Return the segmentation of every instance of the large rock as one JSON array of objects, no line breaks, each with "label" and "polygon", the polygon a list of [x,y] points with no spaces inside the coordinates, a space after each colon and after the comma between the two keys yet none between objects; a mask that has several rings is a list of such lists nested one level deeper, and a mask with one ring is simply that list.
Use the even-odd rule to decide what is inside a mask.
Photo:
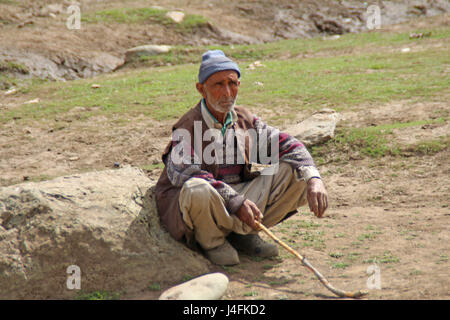
[{"label": "large rock", "polygon": [[150,180],[140,169],[129,167],[120,169],[61,177],[50,181],[35,183],[31,182],[0,189],[0,299],[26,299],[73,298],[78,292],[67,288],[67,282],[71,275],[67,273],[67,268],[72,265],[79,266],[81,273],[81,291],[86,292],[101,290],[116,292],[141,290],[156,282],[170,284],[178,282],[186,275],[197,276],[208,272],[210,265],[207,260],[174,240],[161,228],[155,207],[153,186]]},{"label": "large rock", "polygon": [[76,54],[72,52],[49,52],[43,53],[36,51],[25,50],[3,47],[0,42],[0,61],[11,61],[26,66],[30,75],[44,79],[57,80],[62,81],[93,77],[100,74],[114,71],[123,65],[125,62],[123,58],[119,58],[105,52],[93,52],[87,53],[82,56]]},{"label": "large rock", "polygon": [[289,127],[285,129],[285,131],[299,140],[307,146],[315,145],[323,143],[333,138],[336,125],[340,119],[340,115],[335,111],[331,109],[324,109],[317,112],[310,117],[295,125]]}]

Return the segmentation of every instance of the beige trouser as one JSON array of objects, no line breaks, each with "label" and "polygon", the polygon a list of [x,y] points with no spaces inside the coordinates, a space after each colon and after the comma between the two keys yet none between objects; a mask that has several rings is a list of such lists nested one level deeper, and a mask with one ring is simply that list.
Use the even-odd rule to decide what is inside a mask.
[{"label": "beige trouser", "polygon": [[[226,236],[232,231],[241,234],[247,234],[255,232],[235,215],[228,213],[225,207],[225,201],[220,195],[206,180],[198,178],[191,178],[185,182],[180,193],[179,204],[185,223],[194,233],[196,241],[206,250],[214,248],[223,244]],[[250,181],[237,184],[230,184],[231,187],[246,198],[254,202],[263,214],[262,223],[268,227],[274,226],[284,218],[287,213],[295,210],[306,203],[306,184],[304,180],[300,180],[289,164],[280,162],[278,171],[274,174],[262,175]]]}]

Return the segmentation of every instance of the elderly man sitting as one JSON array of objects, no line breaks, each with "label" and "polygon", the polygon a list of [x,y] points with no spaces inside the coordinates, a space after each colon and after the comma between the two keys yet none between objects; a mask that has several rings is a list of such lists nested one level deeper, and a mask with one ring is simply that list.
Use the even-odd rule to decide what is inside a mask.
[{"label": "elderly man sitting", "polygon": [[[258,235],[258,229],[255,224],[256,219],[269,228],[297,212],[297,208],[308,203],[311,211],[318,217],[322,217],[328,205],[326,189],[309,153],[303,144],[291,136],[265,124],[262,120],[244,108],[235,104],[240,83],[240,71],[238,65],[228,58],[218,49],[203,54],[196,87],[202,98],[199,103],[180,118],[173,127],[172,139],[164,150],[162,158],[165,166],[156,186],[157,207],[162,223],[176,240],[183,241],[191,248],[199,244],[208,258],[214,263],[221,265],[231,265],[239,263],[238,251],[260,257],[270,257],[278,254],[277,246],[264,242]],[[265,155],[269,155],[271,160],[264,162],[273,165],[261,171],[251,171],[251,162],[259,162]]]}]

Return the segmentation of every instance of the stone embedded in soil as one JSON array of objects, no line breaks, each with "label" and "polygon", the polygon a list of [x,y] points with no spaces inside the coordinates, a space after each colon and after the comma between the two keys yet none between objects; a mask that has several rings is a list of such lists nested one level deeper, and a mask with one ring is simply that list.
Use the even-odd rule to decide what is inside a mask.
[{"label": "stone embedded in soil", "polygon": [[135,47],[127,50],[125,54],[125,61],[128,62],[132,60],[132,59],[136,57],[138,58],[142,56],[147,56],[156,55],[169,52],[170,51],[172,47],[167,45],[143,45],[141,46]]},{"label": "stone embedded in soil", "polygon": [[184,20],[185,14],[183,12],[179,11],[170,11],[168,12],[167,12],[166,16],[176,23],[180,23]]},{"label": "stone embedded in soil", "polygon": [[159,298],[159,300],[218,300],[223,296],[228,286],[228,277],[221,273],[212,273],[191,280],[169,289],[163,292]]}]

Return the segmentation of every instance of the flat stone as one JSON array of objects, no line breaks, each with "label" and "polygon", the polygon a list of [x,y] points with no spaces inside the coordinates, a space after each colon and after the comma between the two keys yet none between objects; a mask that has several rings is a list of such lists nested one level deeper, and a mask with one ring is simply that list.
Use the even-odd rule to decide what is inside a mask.
[{"label": "flat stone", "polygon": [[125,61],[129,61],[135,57],[146,56],[156,55],[166,53],[170,51],[172,47],[168,45],[142,45],[144,46],[140,46],[132,48],[127,50],[125,54]]},{"label": "flat stone", "polygon": [[307,146],[315,145],[323,143],[333,138],[336,125],[340,119],[340,115],[335,111],[331,109],[326,108],[319,111],[314,114],[310,117],[295,125],[289,127],[284,130]]},{"label": "flat stone", "polygon": [[159,300],[217,300],[221,298],[226,291],[229,281],[226,275],[219,273],[211,273],[191,280],[169,289],[163,292],[159,298]]},{"label": "flat stone", "polygon": [[179,11],[170,11],[166,13],[166,16],[176,23],[180,23],[184,20],[185,14],[183,12]]}]

